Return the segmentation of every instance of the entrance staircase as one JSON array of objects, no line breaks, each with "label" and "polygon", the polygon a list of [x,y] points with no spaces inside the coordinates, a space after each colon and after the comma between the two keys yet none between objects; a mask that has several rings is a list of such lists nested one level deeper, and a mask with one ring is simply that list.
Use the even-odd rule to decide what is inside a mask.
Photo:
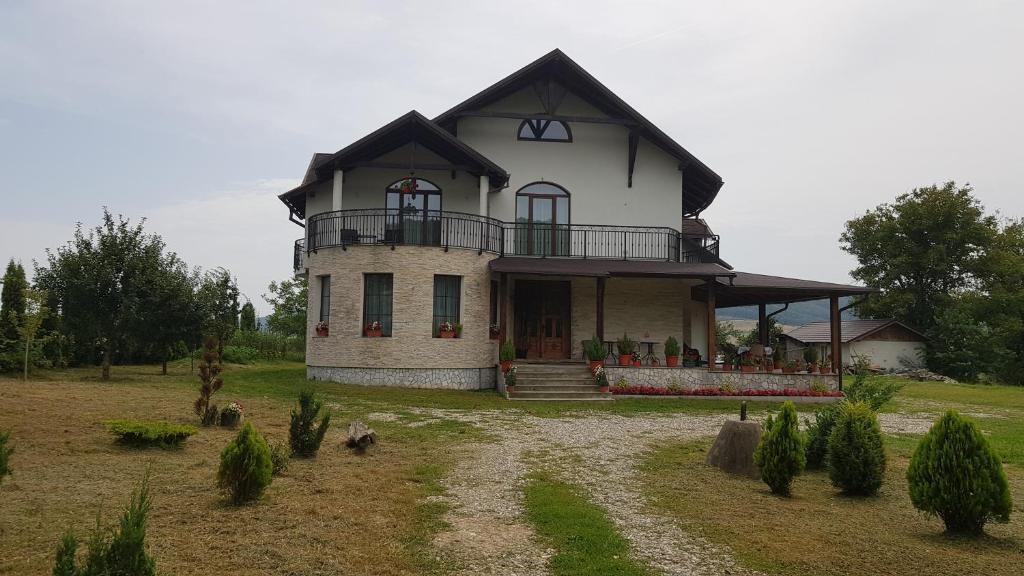
[{"label": "entrance staircase", "polygon": [[522,363],[517,363],[517,382],[514,392],[508,396],[513,400],[602,401],[611,399],[611,393],[601,393],[599,387],[594,384],[588,365],[583,363]]}]

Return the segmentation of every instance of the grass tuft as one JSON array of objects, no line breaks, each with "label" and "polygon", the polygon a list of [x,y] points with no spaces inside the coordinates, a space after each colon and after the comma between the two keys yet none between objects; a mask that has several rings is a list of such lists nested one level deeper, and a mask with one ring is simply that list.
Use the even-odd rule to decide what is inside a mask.
[{"label": "grass tuft", "polygon": [[195,434],[197,430],[195,426],[180,425],[167,422],[126,420],[110,420],[105,423],[112,434],[118,437],[120,441],[133,446],[142,447],[157,446],[167,448],[178,447],[189,437]]}]

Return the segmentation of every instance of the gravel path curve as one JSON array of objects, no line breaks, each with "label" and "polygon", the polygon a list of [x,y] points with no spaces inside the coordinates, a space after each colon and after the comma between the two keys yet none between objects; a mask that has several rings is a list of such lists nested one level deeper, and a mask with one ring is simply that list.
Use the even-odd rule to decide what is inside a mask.
[{"label": "gravel path curve", "polygon": [[[476,576],[546,576],[546,562],[555,551],[544,548],[523,516],[522,496],[526,475],[540,466],[585,487],[591,499],[603,507],[627,541],[638,559],[666,576],[737,574],[752,574],[735,563],[729,551],[681,530],[672,519],[651,512],[640,491],[637,466],[645,454],[663,442],[714,436],[730,414],[698,416],[682,414],[625,417],[611,414],[585,414],[564,418],[538,418],[515,411],[472,411],[429,409],[412,409],[421,417],[456,420],[475,424],[496,440],[461,447],[456,467],[444,481],[448,493],[442,498],[451,505],[445,519],[452,528],[437,537],[436,545],[460,565],[460,574]],[[932,423],[921,414],[880,415],[881,427],[888,432],[920,432]],[[377,414],[381,420],[390,416]]]}]

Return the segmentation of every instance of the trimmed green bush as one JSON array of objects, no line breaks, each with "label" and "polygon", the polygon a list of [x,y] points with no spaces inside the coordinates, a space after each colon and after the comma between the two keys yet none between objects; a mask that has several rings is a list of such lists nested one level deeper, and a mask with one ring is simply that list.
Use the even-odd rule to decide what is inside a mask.
[{"label": "trimmed green bush", "polygon": [[187,438],[196,433],[197,429],[193,426],[172,424],[168,422],[154,421],[114,420],[105,422],[111,433],[117,436],[119,440],[127,444],[143,447],[153,446],[168,447],[176,447],[181,445]]},{"label": "trimmed green bush", "polygon": [[254,364],[260,357],[260,353],[257,349],[246,346],[230,345],[225,346],[221,358],[223,362],[237,364]]},{"label": "trimmed green bush", "polygon": [[292,453],[290,448],[285,442],[275,442],[270,445],[270,453],[272,464],[272,475],[276,476],[287,470]]},{"label": "trimmed green bush", "polygon": [[980,533],[987,521],[1007,522],[1012,508],[1012,500],[1006,475],[1001,462],[975,423],[951,409],[934,424],[917,446],[907,470],[910,498],[915,507],[931,515],[937,515],[942,519],[948,532]]},{"label": "trimmed green bush", "polygon": [[321,417],[323,402],[315,396],[311,390],[302,390],[299,395],[298,410],[292,408],[289,435],[289,443],[293,454],[300,457],[311,457],[315,456],[330,424],[331,415],[329,411],[325,411]]},{"label": "trimmed green bush", "polygon": [[10,432],[0,432],[0,482],[2,482],[4,477],[11,474],[12,471],[9,464],[10,456],[13,452],[13,448],[8,447],[10,436]]},{"label": "trimmed green bush", "polygon": [[600,339],[599,340],[595,334],[590,341],[585,342],[585,354],[590,361],[597,361],[604,360],[606,355],[606,351],[604,346]]},{"label": "trimmed green bush", "polygon": [[882,485],[886,464],[886,460],[882,437],[876,414],[865,403],[843,403],[828,440],[828,454],[827,459],[830,479],[833,485],[847,494],[856,495],[874,495]]},{"label": "trimmed green bush", "polygon": [[673,336],[669,336],[666,340],[664,344],[664,354],[666,357],[673,356],[679,356],[681,350],[678,342]]},{"label": "trimmed green bush", "polygon": [[814,422],[807,422],[806,465],[806,469],[823,469],[827,463],[828,443],[830,435],[842,405],[838,403],[827,405],[816,412]]},{"label": "trimmed green bush", "polygon": [[64,535],[58,547],[53,572],[54,576],[156,576],[155,560],[147,554],[145,543],[147,518],[151,505],[148,489],[148,477],[143,479],[139,492],[133,492],[130,503],[122,516],[118,527],[112,531],[102,530],[98,527],[93,533],[88,543],[88,553],[83,566],[76,567],[75,557],[78,541],[70,531]]},{"label": "trimmed green bush", "polygon": [[793,478],[804,470],[805,462],[804,439],[799,430],[795,407],[791,401],[786,401],[777,418],[768,420],[765,425],[765,430],[755,451],[754,458],[755,464],[760,467],[762,480],[768,485],[773,493],[781,495],[789,495]]},{"label": "trimmed green bush", "polygon": [[231,441],[221,454],[221,461],[217,476],[218,487],[228,491],[234,504],[239,504],[258,499],[272,480],[272,463],[270,449],[264,439],[255,429],[250,422],[245,422],[235,439]]},{"label": "trimmed green bush", "polygon": [[515,348],[513,342],[510,340],[506,340],[500,345],[499,355],[500,361],[504,362],[511,361],[515,360]]}]

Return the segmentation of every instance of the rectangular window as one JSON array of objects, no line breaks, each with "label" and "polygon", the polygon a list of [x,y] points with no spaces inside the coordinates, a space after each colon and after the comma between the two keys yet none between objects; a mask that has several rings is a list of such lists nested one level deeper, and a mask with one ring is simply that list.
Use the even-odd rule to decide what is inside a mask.
[{"label": "rectangular window", "polygon": [[393,278],[392,274],[364,274],[363,327],[374,322],[380,322],[382,329],[381,335],[387,337],[392,336],[392,320]]},{"label": "rectangular window", "polygon": [[438,337],[440,325],[446,321],[454,325],[460,322],[460,305],[461,277],[446,275],[434,275],[434,284],[433,325],[433,335]]},{"label": "rectangular window", "polygon": [[320,322],[329,323],[330,311],[330,298],[331,276],[327,275],[325,276],[320,276],[320,301],[319,320]]}]

